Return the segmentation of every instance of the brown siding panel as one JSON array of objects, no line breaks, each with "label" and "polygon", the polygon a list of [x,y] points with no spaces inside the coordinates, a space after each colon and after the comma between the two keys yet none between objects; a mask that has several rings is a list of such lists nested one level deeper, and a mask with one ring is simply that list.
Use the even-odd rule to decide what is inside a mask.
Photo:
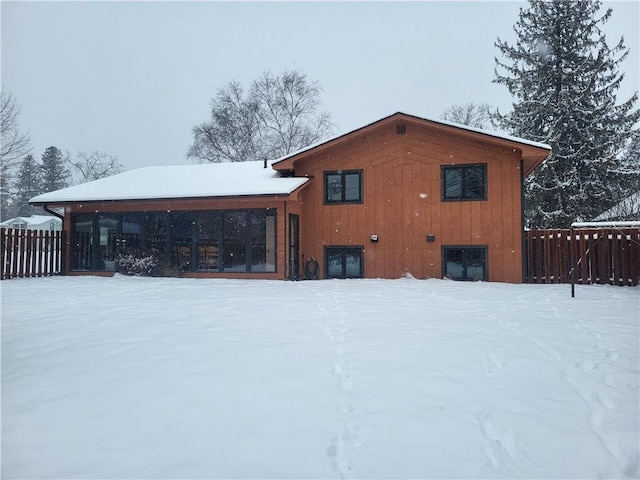
[{"label": "brown siding panel", "polygon": [[[365,245],[365,272],[368,277],[397,278],[407,271],[418,278],[441,277],[441,246],[446,245],[487,245],[490,280],[513,282],[522,282],[522,243],[519,158],[517,152],[472,140],[448,137],[432,129],[411,126],[405,135],[395,135],[395,128],[360,135],[345,144],[327,148],[316,155],[308,155],[296,165],[296,175],[309,175],[314,181],[301,196],[301,247],[307,256],[315,256],[323,266],[324,245]],[[441,201],[441,166],[461,163],[487,163],[488,200],[483,201]],[[339,169],[363,169],[364,204],[356,205],[324,205],[323,171]],[[435,234],[435,243],[426,243],[427,233]],[[370,235],[376,233],[380,238],[376,244],[370,242]]]}]

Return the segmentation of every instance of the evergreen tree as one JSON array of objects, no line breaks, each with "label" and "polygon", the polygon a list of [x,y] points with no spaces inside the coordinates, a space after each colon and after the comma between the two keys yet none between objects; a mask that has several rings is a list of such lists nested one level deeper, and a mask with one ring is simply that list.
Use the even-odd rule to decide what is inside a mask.
[{"label": "evergreen tree", "polygon": [[41,209],[33,206],[29,205],[28,200],[41,193],[42,193],[42,173],[41,168],[36,161],[32,154],[28,154],[20,163],[14,184],[15,195],[14,198],[14,210],[13,212],[15,216],[27,216],[42,213]]},{"label": "evergreen tree", "polygon": [[621,160],[619,168],[615,173],[618,177],[617,181],[620,186],[621,196],[624,197],[640,192],[640,131],[636,131],[627,148]]},{"label": "evergreen tree", "polygon": [[9,189],[10,183],[10,179],[9,175],[5,174],[0,169],[0,221],[6,220],[12,217],[13,210],[13,206],[12,197]]},{"label": "evergreen tree", "polygon": [[53,146],[47,148],[42,156],[42,163],[40,167],[42,174],[42,192],[45,193],[61,189],[67,187],[70,182],[71,173],[67,167],[62,152],[57,148]]},{"label": "evergreen tree", "polygon": [[517,40],[514,46],[498,39],[495,45],[504,57],[503,61],[496,59],[496,76],[494,82],[505,85],[514,97],[513,111],[505,115],[496,114],[496,123],[515,135],[548,144],[553,148],[550,156],[526,181],[526,214],[529,227],[566,227],[575,220],[590,220],[614,204],[616,184],[610,173],[620,168],[620,152],[633,134],[633,127],[640,117],[640,112],[634,108],[638,92],[622,104],[616,104],[616,93],[624,77],[619,71],[619,64],[629,55],[622,38],[612,49],[608,46],[604,34],[599,27],[611,17],[612,10],[608,9],[600,16],[600,0],[570,0],[556,1],[530,0],[529,8],[521,10],[515,28]]}]

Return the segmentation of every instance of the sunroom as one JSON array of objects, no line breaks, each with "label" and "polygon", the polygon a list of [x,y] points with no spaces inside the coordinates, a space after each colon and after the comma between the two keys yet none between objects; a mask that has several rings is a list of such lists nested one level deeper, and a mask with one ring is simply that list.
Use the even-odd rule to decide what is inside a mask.
[{"label": "sunroom", "polygon": [[110,275],[131,261],[143,262],[147,259],[154,262],[155,272],[161,275],[258,277],[263,278],[286,278],[285,219],[291,204],[295,202],[297,191],[307,183],[308,178],[285,177],[259,161],[242,163],[147,167],[35,197],[30,202],[48,210],[64,208],[64,227],[67,237],[66,271],[70,274],[87,273]]}]

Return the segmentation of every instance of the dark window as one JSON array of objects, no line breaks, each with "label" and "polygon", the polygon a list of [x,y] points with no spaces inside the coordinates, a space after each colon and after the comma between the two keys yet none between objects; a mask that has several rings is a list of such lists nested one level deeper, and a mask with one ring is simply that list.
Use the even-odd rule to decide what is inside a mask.
[{"label": "dark window", "polygon": [[99,239],[98,243],[99,247],[99,258],[97,270],[116,271],[116,258],[120,251],[120,232],[121,226],[120,215],[114,214],[100,214],[98,217]]},{"label": "dark window", "polygon": [[276,236],[276,216],[262,212],[251,212],[249,224],[250,244],[250,257],[248,263],[250,271],[255,272],[275,272],[276,254],[276,246],[275,242]]},{"label": "dark window", "polygon": [[362,203],[362,171],[349,171],[325,172],[325,203]]},{"label": "dark window", "polygon": [[72,238],[71,245],[71,270],[91,270],[94,268],[93,263],[93,254],[95,247],[94,231],[96,227],[94,225],[94,215],[90,214],[74,214],[71,218],[71,232]]},{"label": "dark window", "polygon": [[325,278],[363,278],[363,247],[333,247],[325,247]]},{"label": "dark window", "polygon": [[144,233],[144,251],[162,259],[170,258],[171,251],[167,247],[168,239],[168,231],[170,231],[169,214],[165,212],[149,212],[145,214]]},{"label": "dark window", "polygon": [[442,200],[484,200],[487,198],[486,193],[486,164],[475,164],[471,165],[442,166]]},{"label": "dark window", "polygon": [[125,254],[141,250],[143,243],[142,235],[144,230],[144,215],[140,213],[126,213],[122,215],[120,243],[120,252]]},{"label": "dark window", "polygon": [[165,264],[176,267],[181,271],[275,272],[277,260],[276,209],[257,210],[148,212],[88,214],[73,214],[71,218],[71,270],[116,270],[118,255],[153,256]]},{"label": "dark window", "polygon": [[232,272],[245,272],[247,260],[247,232],[246,211],[227,212],[224,217],[224,257],[223,266],[225,271]]},{"label": "dark window", "polygon": [[487,280],[487,246],[475,247],[450,247],[446,246],[441,249],[443,249],[443,259],[442,263],[443,277],[450,278],[456,280]]},{"label": "dark window", "polygon": [[222,233],[222,219],[219,212],[206,211],[204,212],[199,212],[197,222],[197,242],[198,258],[197,269],[200,271],[218,271],[220,266],[219,257],[220,259],[220,248],[223,243],[220,238]]}]

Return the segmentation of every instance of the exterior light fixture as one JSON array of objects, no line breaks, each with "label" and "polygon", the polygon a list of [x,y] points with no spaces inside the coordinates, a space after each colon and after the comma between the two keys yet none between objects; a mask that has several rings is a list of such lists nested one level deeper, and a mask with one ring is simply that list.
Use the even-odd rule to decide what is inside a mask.
[{"label": "exterior light fixture", "polygon": [[435,234],[429,233],[431,234],[427,234],[426,238],[427,242],[429,242],[430,243],[435,241]]},{"label": "exterior light fixture", "polygon": [[370,239],[372,243],[377,243],[378,241],[378,235],[376,234],[372,234],[370,238]]}]

